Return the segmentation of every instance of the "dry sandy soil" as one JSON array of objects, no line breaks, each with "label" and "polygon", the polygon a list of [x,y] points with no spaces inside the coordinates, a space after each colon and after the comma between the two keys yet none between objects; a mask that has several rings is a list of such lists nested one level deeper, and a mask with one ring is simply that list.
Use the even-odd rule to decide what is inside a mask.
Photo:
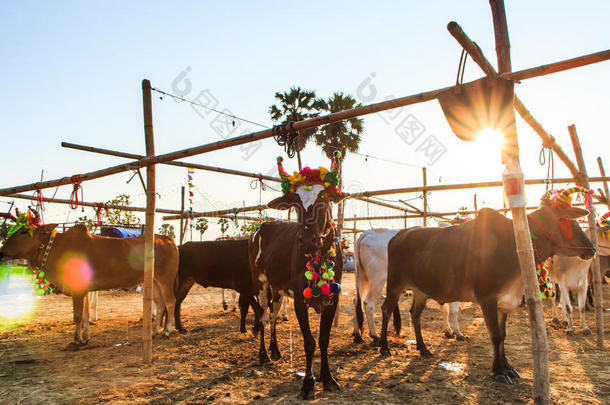
[{"label": "dry sandy soil", "polygon": [[[294,313],[289,311],[289,321],[278,324],[279,344],[284,358],[264,367],[257,365],[257,344],[250,334],[239,334],[237,313],[223,311],[220,302],[220,290],[195,287],[184,302],[183,317],[189,334],[173,336],[168,340],[154,339],[154,361],[153,365],[142,365],[140,327],[141,297],[138,293],[106,292],[99,294],[99,322],[92,327],[90,345],[76,352],[65,351],[65,347],[72,339],[73,329],[70,297],[54,295],[37,300],[37,306],[31,318],[15,325],[0,324],[0,404],[123,403],[296,403],[304,364],[302,341]],[[506,350],[509,358],[523,378],[517,383],[509,386],[495,383],[490,375],[492,352],[480,309],[477,305],[464,304],[460,317],[463,332],[471,338],[466,343],[443,337],[440,310],[436,303],[430,302],[424,314],[424,337],[435,356],[421,359],[410,341],[413,337],[408,316],[410,297],[403,297],[401,303],[406,339],[391,338],[390,345],[393,356],[383,359],[371,344],[354,345],[351,338],[353,306],[354,276],[348,273],[343,284],[348,296],[342,296],[341,323],[331,336],[330,361],[333,372],[343,389],[338,393],[325,393],[318,384],[314,402],[335,403],[387,403],[408,402],[422,404],[531,403],[532,376],[529,326],[525,309],[520,308],[509,317]],[[567,337],[563,329],[551,326],[549,305],[545,308],[551,354],[551,393],[553,403],[580,404],[610,404],[610,364],[608,352],[595,349],[595,336],[583,336],[579,322],[575,319],[576,336]],[[316,335],[319,317],[311,312],[310,318]],[[605,304],[609,306],[610,286],[605,286]],[[610,312],[605,311],[606,330],[610,325]],[[594,331],[594,316],[590,311],[587,316]],[[442,368],[445,363],[456,366],[456,371]],[[610,334],[606,332],[607,348]]]}]

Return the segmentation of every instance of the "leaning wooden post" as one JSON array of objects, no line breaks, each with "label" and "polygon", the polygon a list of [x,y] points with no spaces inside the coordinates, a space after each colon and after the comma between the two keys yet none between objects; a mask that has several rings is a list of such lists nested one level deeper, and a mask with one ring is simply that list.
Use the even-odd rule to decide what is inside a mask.
[{"label": "leaning wooden post", "polygon": [[[610,208],[610,200],[608,184],[606,181],[603,181],[603,185],[606,199],[606,203],[608,207],[609,210]],[[598,157],[597,160],[600,172],[602,177],[605,177],[605,172],[603,164],[601,157]]]},{"label": "leaning wooden post", "polygon": [[[600,271],[599,254],[592,261],[592,267],[594,291],[594,299],[596,319],[597,339],[597,345],[598,349],[604,349],[604,332],[603,319],[601,275]],[[589,190],[589,183],[581,147],[576,130],[575,125],[570,125],[568,129],[573,146],[580,174],[577,180],[577,184]],[[589,233],[589,237],[593,246],[597,250],[599,249],[598,244],[596,218],[596,213],[594,205],[590,204],[588,217]]]},{"label": "leaning wooden post", "polygon": [[428,210],[427,193],[427,169],[424,167],[422,167],[423,185],[423,217],[422,215],[423,226],[426,227],[427,225],[427,214]]},{"label": "leaning wooden post", "polygon": [[478,212],[477,195],[475,192],[474,197],[474,208],[475,216],[476,216]]},{"label": "leaning wooden post", "polygon": [[[152,311],[153,291],[154,269],[154,218],[156,197],[155,164],[147,166],[146,176],[147,178],[147,191],[146,218],[144,234],[145,239],[143,297],[143,362],[149,365],[152,361]],[[152,105],[151,86],[150,81],[145,79],[142,83],[144,124],[146,151],[146,156],[154,156],[154,141],[152,111]]]},{"label": "leaning wooden post", "polygon": [[[503,174],[504,190],[512,213],[516,247],[524,284],[532,337],[532,348],[534,364],[534,377],[533,390],[534,404],[550,404],[550,385],[548,361],[548,344],[540,294],[537,279],[534,256],[525,207],[524,176],[519,163],[519,154],[514,111],[511,107],[510,112],[511,116],[510,127],[504,135],[509,148],[507,153],[502,157],[506,166]],[[498,66],[500,74],[511,71],[510,46],[504,4],[504,0],[490,0],[493,20]]]},{"label": "leaning wooden post", "polygon": [[185,230],[184,227],[184,217],[185,197],[185,186],[181,186],[181,212],[180,225],[180,229],[179,244],[181,245],[183,242]]}]

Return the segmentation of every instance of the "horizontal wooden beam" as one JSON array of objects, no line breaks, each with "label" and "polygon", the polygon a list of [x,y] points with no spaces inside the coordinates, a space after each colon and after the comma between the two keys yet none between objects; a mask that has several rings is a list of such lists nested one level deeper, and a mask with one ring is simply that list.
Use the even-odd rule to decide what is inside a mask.
[{"label": "horizontal wooden beam", "polygon": [[258,211],[266,209],[270,209],[265,205],[257,205],[255,206],[251,206],[228,209],[211,211],[205,212],[192,213],[186,212],[183,214],[165,216],[161,219],[166,220],[176,220],[182,218],[214,217],[219,217],[227,215],[233,215],[239,213],[245,212]]}]

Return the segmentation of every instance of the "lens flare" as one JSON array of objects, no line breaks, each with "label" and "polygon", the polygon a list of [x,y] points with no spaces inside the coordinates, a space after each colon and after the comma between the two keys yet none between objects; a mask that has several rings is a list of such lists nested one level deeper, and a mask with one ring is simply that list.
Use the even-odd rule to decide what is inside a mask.
[{"label": "lens flare", "polygon": [[85,256],[80,253],[72,252],[68,252],[59,263],[59,271],[64,284],[72,290],[79,291],[85,290],[88,286],[93,277],[93,269]]},{"label": "lens flare", "polygon": [[0,329],[6,327],[10,328],[23,323],[29,319],[34,311],[36,300],[35,292],[33,284],[33,277],[31,273],[26,267],[18,266],[8,266],[4,265],[0,267]]}]

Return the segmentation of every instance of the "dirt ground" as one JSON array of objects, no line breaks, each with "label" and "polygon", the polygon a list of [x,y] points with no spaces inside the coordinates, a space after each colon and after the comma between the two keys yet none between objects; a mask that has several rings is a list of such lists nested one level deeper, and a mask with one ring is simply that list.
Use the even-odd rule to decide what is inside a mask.
[{"label": "dirt ground", "polygon": [[[189,331],[186,335],[172,335],[169,340],[154,339],[154,364],[141,364],[141,294],[121,292],[102,292],[99,299],[99,321],[91,329],[91,339],[88,346],[76,352],[64,350],[73,337],[71,302],[69,297],[54,295],[39,299],[32,318],[14,325],[0,324],[0,404],[143,403],[296,403],[301,381],[298,373],[304,370],[303,343],[293,311],[289,310],[289,321],[278,323],[278,341],[284,358],[265,367],[257,365],[257,342],[248,334],[239,334],[238,312],[222,311],[219,289],[206,289],[196,286],[183,304],[183,318]],[[411,341],[413,337],[408,315],[411,297],[402,297],[401,304],[405,339],[391,338],[390,345],[393,355],[384,359],[370,343],[355,345],[351,339],[353,306],[354,276],[352,272],[344,277],[340,327],[333,329],[329,353],[331,368],[342,389],[340,393],[325,393],[317,383],[314,402],[337,403],[391,403],[406,402],[424,404],[531,403],[532,369],[529,328],[525,308],[519,309],[509,317],[506,350],[509,359],[523,378],[513,386],[495,383],[491,376],[492,351],[480,309],[477,305],[463,304],[460,319],[462,330],[471,340],[462,342],[443,337],[440,306],[430,301],[423,317],[424,338],[435,356],[421,359]],[[552,402],[570,404],[610,404],[610,357],[607,352],[595,349],[595,336],[583,336],[577,316],[575,321],[576,335],[568,337],[562,329],[550,325],[550,308],[547,304],[545,311],[550,346]],[[311,326],[317,336],[319,316],[310,311]],[[587,316],[591,329],[595,331],[594,316],[590,311]],[[605,304],[609,306],[610,286],[605,286]],[[610,312],[605,311],[606,331],[610,326]],[[606,347],[610,346],[610,333],[606,332]],[[315,371],[319,369],[319,355],[317,351]]]}]

